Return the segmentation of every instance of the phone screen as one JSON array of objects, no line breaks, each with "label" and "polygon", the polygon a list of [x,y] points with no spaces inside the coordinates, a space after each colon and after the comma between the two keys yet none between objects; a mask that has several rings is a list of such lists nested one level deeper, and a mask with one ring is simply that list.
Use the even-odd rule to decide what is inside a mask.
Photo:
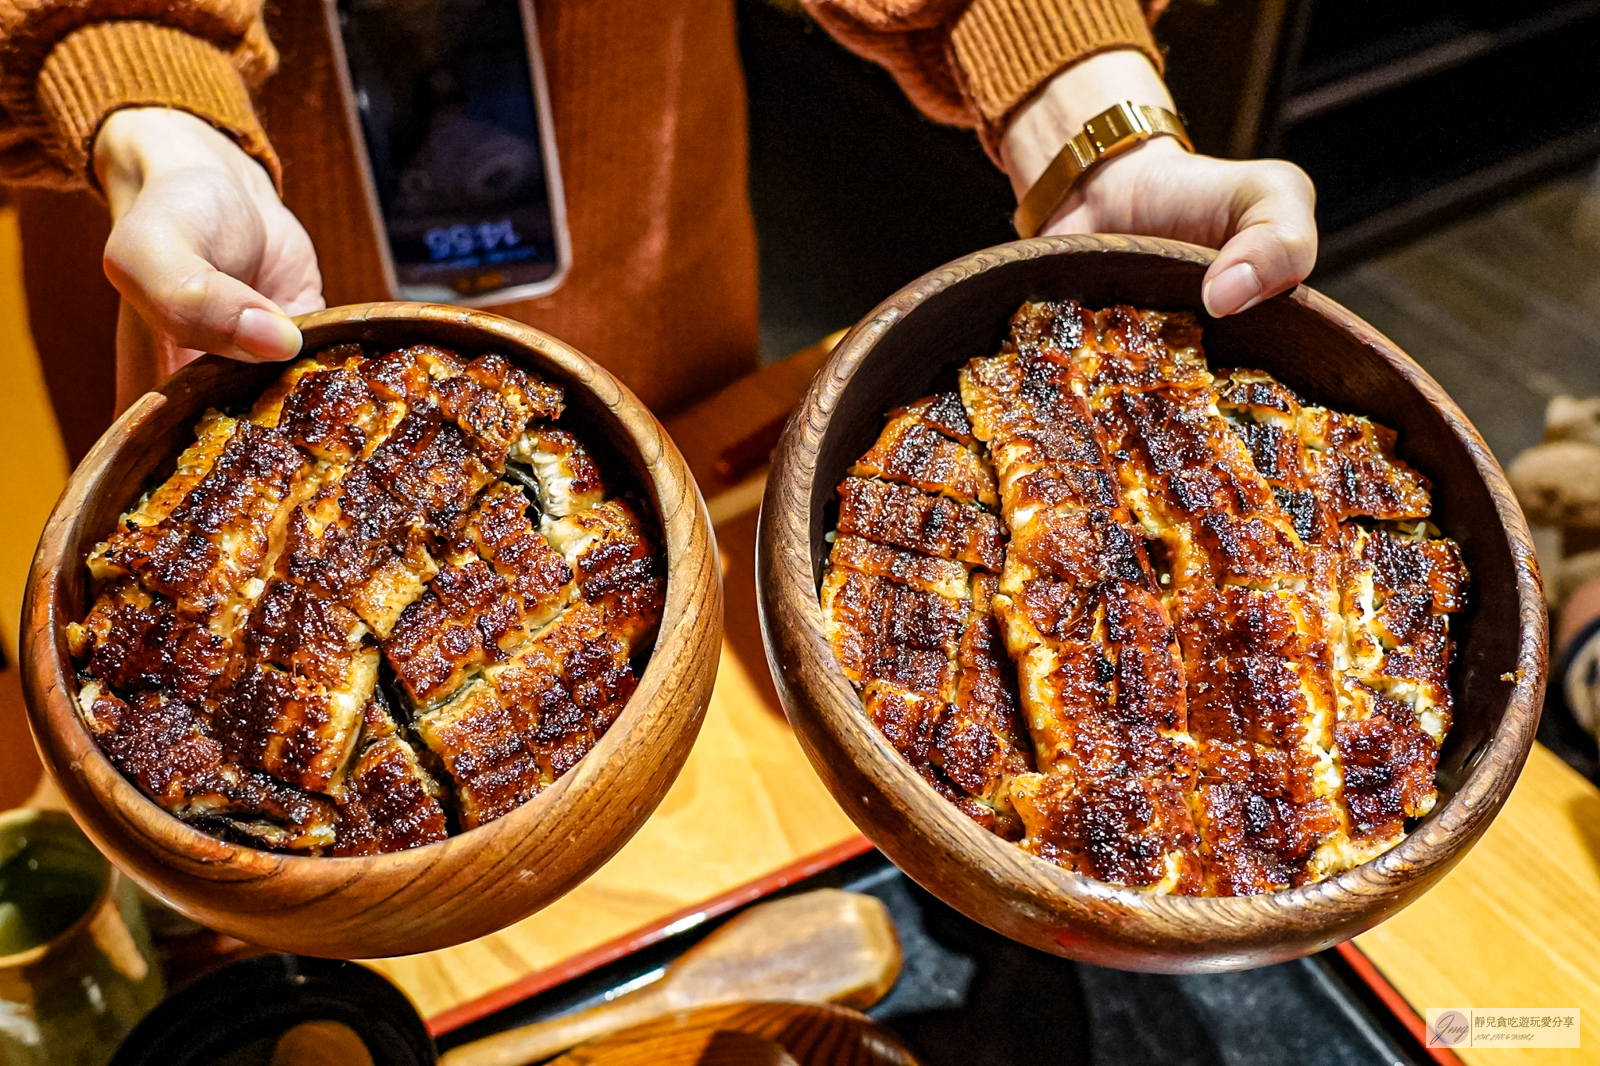
[{"label": "phone screen", "polygon": [[480,303],[492,296],[533,295],[558,285],[568,257],[560,185],[530,9],[523,0],[336,0],[336,15],[353,111],[366,146],[372,196],[384,230],[396,284],[405,298]]}]

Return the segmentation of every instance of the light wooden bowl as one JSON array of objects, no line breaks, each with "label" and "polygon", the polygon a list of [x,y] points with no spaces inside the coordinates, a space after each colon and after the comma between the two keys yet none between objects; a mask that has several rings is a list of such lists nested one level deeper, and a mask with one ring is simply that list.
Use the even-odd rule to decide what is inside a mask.
[{"label": "light wooden bowl", "polygon": [[667,597],[659,636],[633,698],[593,750],[547,790],[500,820],[420,849],[366,858],[319,858],[276,854],[224,842],[175,819],[145,797],[101,752],[78,716],[75,676],[62,628],[86,612],[86,554],[193,437],[193,426],[206,407],[246,406],[282,369],[282,365],[246,365],[208,356],[186,368],[124,413],[78,467],[44,531],[30,571],[22,634],[25,692],[36,745],[76,820],[101,849],[137,882],[191,918],[228,934],[279,950],[329,957],[373,957],[437,949],[493,932],[546,906],[587,878],[637,831],[674,781],[698,732],[715,677],[722,621],[722,593],[713,540],[703,503],[683,459],[653,416],[606,371],[564,344],[528,326],[480,312],[416,303],[377,303],[328,309],[299,319],[308,351],[346,340],[393,346],[429,341],[471,353],[494,349],[566,389],[566,423],[610,445],[653,505],[666,543]]},{"label": "light wooden bowl", "polygon": [[[940,899],[996,931],[1046,951],[1107,966],[1166,972],[1224,971],[1275,962],[1323,949],[1368,929],[1414,900],[1448,871],[1483,833],[1508,796],[1533,743],[1545,682],[1547,614],[1526,525],[1503,474],[1477,432],[1441,388],[1396,346],[1341,306],[1303,287],[1239,315],[1216,321],[1202,316],[1199,281],[1214,252],[1176,242],[1112,236],[1031,239],[978,253],[923,276],[883,303],[841,342],[788,427],[776,452],[762,512],[757,564],[764,636],[778,689],[809,759],[850,817],[891,860]],[[921,779],[872,725],[824,636],[818,593],[839,481],[880,432],[886,410],[933,391],[935,380],[977,355],[995,351],[1011,315],[1024,300],[1039,297],[1201,312],[1211,365],[1261,367],[1316,400],[1396,427],[1402,456],[1434,481],[1435,522],[1459,542],[1471,573],[1470,608],[1453,620],[1455,723],[1442,752],[1440,803],[1398,846],[1371,862],[1315,885],[1246,899],[1162,897],[1108,885],[1059,869],[978,828]]]}]

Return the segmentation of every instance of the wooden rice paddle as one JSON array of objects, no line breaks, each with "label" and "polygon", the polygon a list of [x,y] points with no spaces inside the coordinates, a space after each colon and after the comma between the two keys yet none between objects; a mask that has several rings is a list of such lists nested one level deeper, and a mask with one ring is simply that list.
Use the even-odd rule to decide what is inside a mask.
[{"label": "wooden rice paddle", "polygon": [[831,1005],[771,1002],[734,1004],[669,1015],[572,1050],[549,1066],[822,1066],[919,1066],[918,1060],[893,1032],[855,1011]]},{"label": "wooden rice paddle", "polygon": [[671,1013],[752,1000],[820,1001],[858,1008],[872,1005],[888,991],[901,969],[901,949],[887,908],[875,897],[831,889],[823,889],[758,905],[732,920],[674,962],[659,981],[599,1006],[495,1035],[455,1048],[440,1057],[441,1066],[518,1066],[538,1062],[574,1046]]}]

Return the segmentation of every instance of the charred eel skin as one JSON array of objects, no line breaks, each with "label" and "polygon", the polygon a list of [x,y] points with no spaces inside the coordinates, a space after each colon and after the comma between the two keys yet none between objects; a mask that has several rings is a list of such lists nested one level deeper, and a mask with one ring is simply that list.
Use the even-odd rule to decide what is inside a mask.
[{"label": "charred eel skin", "polygon": [[1118,306],[1092,312],[1072,302],[1035,302],[1021,307],[998,354],[975,358],[959,372],[959,388],[889,413],[885,430],[840,486],[840,517],[820,595],[829,637],[868,714],[902,755],[944,796],[982,824],[1046,860],[1109,882],[1157,892],[1210,895],[1258,894],[1320,880],[1384,852],[1435,803],[1435,764],[1451,719],[1449,615],[1464,608],[1467,577],[1457,545],[1429,524],[1429,484],[1395,455],[1395,433],[1364,418],[1311,405],[1260,370],[1211,371],[1194,317]]},{"label": "charred eel skin", "polygon": [[625,499],[612,493],[584,442],[562,425],[563,392],[490,352],[471,359],[427,344],[378,353],[348,343],[292,364],[247,413],[208,412],[170,477],[149,492],[87,560],[96,596],[86,619],[68,626],[68,641],[80,671],[81,714],[107,755],[157,803],[210,833],[264,848],[310,854],[359,855],[416,847],[500,817],[548,786],[594,746],[634,689],[633,661],[649,646],[664,600],[664,567],[646,525]]}]

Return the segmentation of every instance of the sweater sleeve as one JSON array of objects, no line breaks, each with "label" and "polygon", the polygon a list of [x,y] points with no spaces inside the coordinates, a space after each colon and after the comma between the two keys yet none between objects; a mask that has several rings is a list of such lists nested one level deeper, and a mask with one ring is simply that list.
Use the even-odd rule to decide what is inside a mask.
[{"label": "sweater sleeve", "polygon": [[1162,58],[1148,27],[1165,6],[1165,0],[803,0],[817,21],[846,47],[888,68],[917,107],[938,121],[976,128],[992,156],[1014,111],[1060,70],[1096,53],[1116,49],[1140,50],[1161,70]]},{"label": "sweater sleeve", "polygon": [[0,182],[69,188],[95,184],[90,161],[94,138],[106,116],[123,107],[162,106],[189,111],[232,136],[280,182],[280,164],[253,110],[249,91],[275,69],[278,59],[261,19],[261,0],[0,0]]}]

